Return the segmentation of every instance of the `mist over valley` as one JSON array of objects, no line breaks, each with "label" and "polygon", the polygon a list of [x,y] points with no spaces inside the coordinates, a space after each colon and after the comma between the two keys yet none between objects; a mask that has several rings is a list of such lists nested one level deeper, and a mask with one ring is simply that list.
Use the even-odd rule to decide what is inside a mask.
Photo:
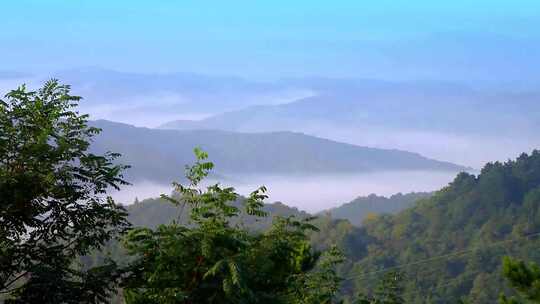
[{"label": "mist over valley", "polygon": [[0,27],[0,304],[496,304],[540,304],[540,0],[410,1],[129,1],[3,0]]}]

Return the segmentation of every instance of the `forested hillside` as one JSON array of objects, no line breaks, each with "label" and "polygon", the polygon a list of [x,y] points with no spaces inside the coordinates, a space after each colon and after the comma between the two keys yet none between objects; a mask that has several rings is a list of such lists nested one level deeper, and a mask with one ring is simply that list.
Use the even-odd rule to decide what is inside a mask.
[{"label": "forested hillside", "polygon": [[[540,152],[536,151],[529,155],[524,154],[514,161],[487,164],[478,176],[465,173],[460,173],[450,185],[434,193],[414,193],[387,198],[375,196],[361,197],[354,201],[320,215],[315,222],[320,231],[311,233],[310,238],[315,248],[324,249],[336,244],[343,250],[348,259],[340,267],[343,279],[342,294],[346,299],[352,299],[360,292],[370,295],[385,274],[393,270],[402,276],[403,297],[407,303],[456,303],[461,299],[474,303],[493,303],[501,291],[510,293],[502,276],[502,257],[508,255],[526,260],[540,262],[538,251],[540,231]],[[178,215],[178,208],[158,199],[148,199],[129,206],[130,220],[133,224],[151,227],[161,223],[167,223]],[[242,221],[251,229],[263,229],[269,227],[272,215],[288,215],[307,216],[307,214],[279,203],[267,204],[264,208],[271,216],[258,221],[250,221],[250,217],[243,217]],[[357,215],[374,206],[385,213],[372,214],[360,224]],[[411,207],[394,215],[388,213],[407,205]],[[341,218],[351,217],[353,222]]]},{"label": "forested hillside", "polygon": [[[5,204],[1,205],[0,299],[15,303],[107,303],[113,294],[122,294],[114,301],[132,303],[238,303],[247,299],[246,303],[334,303],[342,298],[345,303],[401,303],[494,303],[501,292],[511,297],[515,292],[538,301],[540,268],[523,264],[520,260],[540,263],[540,151],[521,155],[514,161],[487,163],[478,176],[462,172],[446,187],[432,194],[399,195],[381,201],[408,204],[420,197],[411,207],[396,214],[371,214],[357,227],[345,219],[335,219],[328,211],[315,220],[306,213],[279,203],[265,205],[267,189],[261,186],[243,198],[233,187],[201,183],[215,167],[204,150],[194,148],[195,163],[185,168],[185,184],[173,183],[173,195],[135,203],[126,210],[106,195],[109,189],[117,189],[127,184],[122,173],[128,167],[117,163],[118,153],[92,154],[89,147],[100,130],[88,125],[87,117],[72,111],[80,97],[69,95],[69,87],[52,80],[37,91],[26,91],[25,87],[12,91],[0,102],[1,152],[4,162],[0,167],[0,194]],[[361,199],[344,207],[353,218]],[[501,303],[519,303],[502,296]],[[506,288],[506,278],[514,289]]]},{"label": "forested hillside", "polygon": [[328,210],[332,217],[338,219],[346,219],[353,224],[359,226],[365,220],[367,216],[374,216],[379,214],[396,213],[404,209],[412,206],[417,200],[429,197],[432,193],[423,192],[413,193],[404,194],[400,193],[387,197],[372,194],[368,196],[362,196],[340,206]]},{"label": "forested hillside", "polygon": [[[128,214],[128,219],[134,226],[141,227],[156,228],[158,225],[170,223],[175,219],[184,223],[188,221],[190,211],[188,207],[184,210],[161,198],[151,198],[136,202],[126,207]],[[241,223],[250,229],[255,230],[261,230],[270,227],[272,220],[272,216],[295,216],[301,218],[311,216],[307,213],[279,202],[265,204],[262,209],[270,215],[269,217],[257,218],[244,214],[239,218],[235,218],[235,223]],[[232,204],[235,206],[240,207],[243,199]]]},{"label": "forested hillside", "polygon": [[488,1],[124,1],[11,0],[1,2],[0,61],[0,304],[540,304],[540,0]]},{"label": "forested hillside", "polygon": [[[456,303],[461,298],[473,303],[494,303],[499,293],[505,290],[505,282],[501,276],[501,258],[508,255],[527,260],[539,262],[540,204],[540,151],[535,151],[530,155],[524,154],[514,161],[487,164],[477,177],[466,173],[460,173],[449,186],[435,193],[432,197],[420,200],[415,206],[396,215],[385,215],[368,219],[360,229],[350,230],[343,239],[359,239],[364,241],[353,250],[362,255],[345,269],[344,275],[356,291],[369,291],[387,270],[402,272],[404,292],[403,296],[407,303]],[[341,243],[346,247],[351,246],[346,242]],[[325,232],[330,236],[337,233]]]},{"label": "forested hillside", "polygon": [[[360,226],[367,216],[373,217],[378,215],[395,213],[412,206],[420,199],[429,197],[432,193],[422,192],[416,193],[396,194],[389,197],[379,196],[374,194],[359,197],[338,207],[327,210],[317,214],[322,217],[328,215],[334,219],[344,219],[356,226]],[[187,217],[189,210],[180,213],[177,207],[160,198],[149,198],[140,201],[136,200],[133,204],[126,206],[129,216],[129,220],[134,226],[155,227],[160,224],[168,223],[180,216],[184,221]],[[292,215],[302,217],[311,216],[311,215],[294,207],[290,207],[280,202],[266,203],[263,209],[271,215],[288,216]],[[272,216],[263,219],[259,219],[259,223],[251,223],[248,216],[242,219],[251,228],[258,228],[254,226],[268,227],[272,220]],[[234,205],[240,205],[239,201]]]},{"label": "forested hillside", "polygon": [[[522,259],[540,262],[538,251],[540,227],[540,152],[536,151],[529,155],[524,154],[514,161],[487,164],[478,176],[465,173],[460,173],[450,185],[432,194],[426,193],[400,194],[387,198],[372,196],[358,199],[319,216],[315,223],[320,230],[311,234],[312,243],[316,248],[325,249],[336,243],[349,258],[340,267],[343,279],[342,292],[345,298],[353,297],[359,292],[370,294],[388,271],[398,271],[402,276],[403,296],[407,303],[455,303],[462,298],[472,303],[493,303],[501,291],[509,292],[502,277],[501,263],[502,257],[508,255]],[[178,208],[157,200],[145,200],[128,207],[132,223],[151,227],[171,220],[178,212]],[[397,206],[410,205],[411,207],[394,215],[386,214],[372,214],[358,227],[339,217],[354,217],[364,202],[367,207],[375,205],[387,212],[391,212]],[[265,209],[272,215],[308,215],[278,203],[266,205]],[[258,222],[250,222],[247,216],[244,221],[248,227],[263,228],[270,226],[270,217]],[[359,224],[357,219],[351,223]]]}]

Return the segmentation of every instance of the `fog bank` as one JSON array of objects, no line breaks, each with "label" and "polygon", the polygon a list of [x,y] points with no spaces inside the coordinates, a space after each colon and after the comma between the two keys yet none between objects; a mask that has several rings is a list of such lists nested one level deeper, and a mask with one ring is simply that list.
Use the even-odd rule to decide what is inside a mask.
[{"label": "fog bank", "polygon": [[[280,201],[288,205],[313,213],[340,205],[350,201],[359,196],[368,195],[372,193],[387,196],[400,192],[404,193],[418,191],[432,191],[440,189],[452,181],[456,174],[451,172],[400,171],[402,172],[390,172],[347,175],[326,175],[294,177],[282,176],[232,176],[221,183],[226,186],[234,186],[239,194],[246,195],[260,186],[266,186],[270,197],[267,202]],[[156,197],[163,193],[169,194],[173,188],[168,185],[147,181],[135,183],[131,186],[126,187],[121,191],[110,192],[117,202],[124,204],[131,204],[136,197],[140,200],[151,197]]]}]

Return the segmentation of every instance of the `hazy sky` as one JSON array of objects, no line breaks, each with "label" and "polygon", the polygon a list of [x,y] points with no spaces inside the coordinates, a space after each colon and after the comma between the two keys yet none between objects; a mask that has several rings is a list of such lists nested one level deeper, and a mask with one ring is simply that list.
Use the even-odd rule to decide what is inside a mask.
[{"label": "hazy sky", "polygon": [[540,65],[540,0],[503,0],[406,1],[392,0],[364,1],[240,1],[198,1],[46,0],[2,0],[0,24],[0,70],[46,72],[85,66],[96,66],[134,72],[193,72],[265,78],[312,75],[317,76],[400,79],[475,80],[515,82],[538,82]]}]

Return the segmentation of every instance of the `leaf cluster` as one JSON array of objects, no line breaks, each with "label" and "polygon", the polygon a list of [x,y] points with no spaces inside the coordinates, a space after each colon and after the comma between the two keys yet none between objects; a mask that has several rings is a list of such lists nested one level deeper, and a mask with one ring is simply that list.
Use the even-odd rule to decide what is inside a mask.
[{"label": "leaf cluster", "polygon": [[182,223],[182,217],[170,224],[159,226],[155,229],[137,228],[130,231],[124,242],[129,254],[137,258],[130,266],[131,274],[124,287],[126,302],[131,303],[330,303],[338,289],[339,279],[332,268],[340,262],[338,250],[334,249],[321,257],[321,253],[313,249],[306,232],[316,230],[311,218],[299,219],[292,217],[276,217],[271,228],[261,233],[250,232],[238,224],[232,224],[230,220],[244,213],[256,217],[264,217],[268,214],[263,211],[264,201],[267,197],[265,186],[253,191],[239,206],[232,203],[240,200],[234,188],[213,184],[203,188],[199,185],[214,165],[207,161],[207,154],[195,148],[197,161],[186,170],[187,186],[175,183],[176,195],[162,197],[182,209],[187,207],[190,211],[189,222]]},{"label": "leaf cluster", "polygon": [[110,282],[115,279],[114,264],[110,263],[98,269],[80,269],[74,262],[78,256],[84,255],[101,246],[128,226],[125,210],[114,203],[111,198],[106,196],[106,190],[127,184],[122,177],[122,171],[127,167],[113,163],[119,155],[114,153],[98,155],[89,152],[90,140],[101,131],[87,125],[87,115],[80,115],[75,109],[81,97],[70,95],[70,87],[51,79],[39,91],[29,91],[23,86],[8,93],[0,103],[0,293],[15,301],[47,303],[78,302],[92,302],[104,297],[110,289]]}]

